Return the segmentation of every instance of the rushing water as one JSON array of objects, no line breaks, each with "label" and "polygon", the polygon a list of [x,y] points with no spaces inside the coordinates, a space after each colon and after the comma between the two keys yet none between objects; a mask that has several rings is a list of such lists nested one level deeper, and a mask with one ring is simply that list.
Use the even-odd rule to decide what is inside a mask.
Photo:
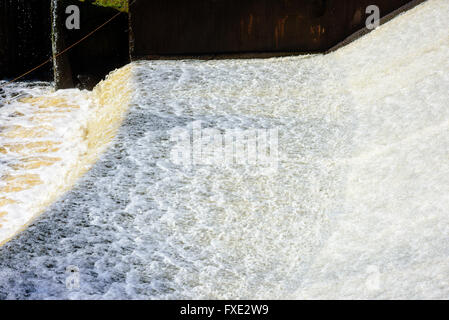
[{"label": "rushing water", "polygon": [[[448,159],[449,135],[449,3],[444,0],[431,0],[379,28],[364,38],[332,54],[259,60],[193,61],[147,61],[130,64],[132,79],[110,78],[109,83],[128,82],[131,88],[127,115],[109,148],[71,190],[46,210],[35,223],[0,249],[0,298],[7,298],[405,298],[447,298],[449,293],[449,216],[449,165]],[[277,132],[276,146],[270,145],[270,153],[276,149],[274,170],[267,171],[250,162],[230,165],[225,161],[189,166],[174,162],[173,151],[178,146],[172,135],[177,132],[191,132],[199,122],[207,139],[214,132]],[[46,94],[72,101],[83,98],[87,106],[76,111],[85,117],[67,119],[66,128],[80,128],[77,121],[88,121],[93,105],[106,104],[123,107],[124,100],[104,101],[84,92],[71,90]],[[79,268],[80,289],[67,290],[66,266]],[[108,129],[111,121],[92,124],[86,135]],[[43,183],[59,195],[66,189]],[[103,144],[87,144],[88,149],[102,149]],[[97,157],[91,157],[89,161],[76,160],[89,167]],[[66,135],[54,137],[65,147]],[[24,93],[35,96],[44,94],[26,89]],[[41,194],[46,191],[30,188],[29,193]],[[109,99],[122,91],[109,91]],[[16,102],[16,109],[27,102]],[[252,155],[248,147],[241,152]],[[63,163],[72,163],[61,155]],[[72,158],[82,157],[78,152]]]}]

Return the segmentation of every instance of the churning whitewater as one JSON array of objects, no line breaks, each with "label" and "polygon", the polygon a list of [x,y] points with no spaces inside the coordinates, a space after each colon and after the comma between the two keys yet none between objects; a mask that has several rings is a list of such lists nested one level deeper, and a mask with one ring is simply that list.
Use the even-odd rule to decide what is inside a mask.
[{"label": "churning whitewater", "polygon": [[[316,298],[449,298],[449,134],[449,1],[429,0],[333,54],[268,59],[204,61],[140,61],[118,70],[91,93],[74,90],[53,91],[43,83],[29,89],[23,84],[7,89],[27,96],[3,98],[0,110],[0,225],[0,235],[10,237],[38,216],[30,226],[0,248],[0,298],[138,299],[143,298],[245,299]],[[191,132],[200,124],[206,153],[217,132],[276,132],[276,145],[269,148],[276,151],[276,167],[268,172],[250,164],[226,165],[209,164],[189,165],[173,161],[178,142],[173,134]],[[72,291],[66,285],[68,266],[78,269],[80,287]],[[242,148],[251,159],[253,148]]]}]

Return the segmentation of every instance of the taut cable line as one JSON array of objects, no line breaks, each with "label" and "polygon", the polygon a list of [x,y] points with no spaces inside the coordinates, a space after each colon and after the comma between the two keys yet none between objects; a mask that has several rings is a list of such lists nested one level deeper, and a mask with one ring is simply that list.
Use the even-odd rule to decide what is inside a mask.
[{"label": "taut cable line", "polygon": [[[105,22],[71,45],[60,52],[47,59],[47,60],[35,67],[15,78],[9,81],[8,81],[2,85],[0,85],[0,88],[2,88],[9,84],[13,83],[31,73],[39,69],[48,63],[52,62],[52,61],[68,51],[82,42],[91,36],[105,26],[111,22],[124,12],[119,12],[113,16]],[[128,5],[128,9],[137,1],[135,0]]]}]

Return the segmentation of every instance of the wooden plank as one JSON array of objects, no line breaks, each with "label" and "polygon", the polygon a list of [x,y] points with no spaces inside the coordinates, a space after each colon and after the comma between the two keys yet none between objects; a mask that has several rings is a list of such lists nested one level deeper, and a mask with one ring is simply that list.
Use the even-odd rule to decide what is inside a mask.
[{"label": "wooden plank", "polygon": [[365,11],[367,6],[374,4],[380,7],[382,17],[412,0],[238,0],[199,0],[191,1],[175,0],[153,1],[138,0],[130,7],[131,55],[132,59],[161,55],[182,55],[276,52],[324,52],[356,31],[365,27],[366,16]]}]

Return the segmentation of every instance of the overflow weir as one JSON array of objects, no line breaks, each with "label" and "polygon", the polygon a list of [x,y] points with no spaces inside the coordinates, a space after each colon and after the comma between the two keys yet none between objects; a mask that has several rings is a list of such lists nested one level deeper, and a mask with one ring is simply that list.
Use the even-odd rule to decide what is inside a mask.
[{"label": "overflow weir", "polygon": [[[23,82],[1,85],[6,97],[1,97],[0,119],[0,299],[168,299],[172,300],[195,299],[443,299],[449,296],[447,281],[449,266],[449,187],[447,153],[449,142],[449,73],[449,0],[429,0],[346,46],[327,54],[303,55],[270,59],[240,59],[214,60],[138,60],[110,74],[91,91],[74,89],[54,90],[49,83]],[[80,270],[80,287],[73,291],[65,284],[71,272]]]}]

